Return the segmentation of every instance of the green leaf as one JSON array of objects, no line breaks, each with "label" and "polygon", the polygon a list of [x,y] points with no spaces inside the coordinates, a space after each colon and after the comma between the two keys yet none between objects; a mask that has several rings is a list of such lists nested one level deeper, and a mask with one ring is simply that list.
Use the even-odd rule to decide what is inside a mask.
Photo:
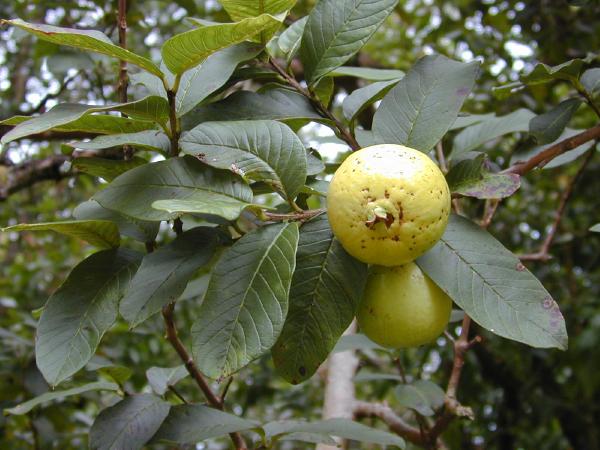
[{"label": "green leaf", "polygon": [[317,444],[324,444],[338,448],[338,442],[330,436],[326,434],[318,433],[292,432],[278,437],[278,441],[298,441]]},{"label": "green leaf", "polygon": [[234,171],[247,179],[258,181],[264,181],[269,184],[285,198],[294,199],[305,183],[307,166],[306,152],[302,143],[289,127],[276,121],[253,121],[205,122],[181,136],[181,146],[184,152],[195,156],[210,166]]},{"label": "green leaf", "polygon": [[404,440],[398,436],[388,432],[372,428],[351,420],[338,418],[311,422],[299,421],[280,421],[270,422],[262,426],[268,439],[284,434],[301,432],[325,434],[342,438],[382,445],[391,445],[404,448],[405,444]]},{"label": "green leaf", "polygon": [[345,66],[341,66],[329,73],[329,76],[336,77],[352,77],[359,78],[370,81],[380,81],[397,80],[401,79],[406,75],[403,71],[395,69],[381,69],[365,67]]},{"label": "green leaf", "polygon": [[43,40],[57,44],[95,52],[126,61],[160,77],[162,73],[158,67],[150,60],[113,44],[109,37],[100,31],[63,28],[49,25],[35,24],[28,23],[20,19],[4,20],[0,21],[1,24],[8,24],[16,26],[34,35]]},{"label": "green leaf", "polygon": [[329,225],[326,215],[321,215],[302,225],[296,259],[296,269],[292,280],[289,311],[281,334],[272,350],[273,359],[277,372],[290,383],[297,384],[311,377],[329,354],[340,337],[353,320],[357,305],[362,295],[367,275],[367,266],[351,257],[334,237]]},{"label": "green leaf", "polygon": [[300,47],[303,33],[309,16],[305,16],[291,24],[287,29],[282,32],[277,41],[277,44],[280,49],[286,56],[287,65],[289,65],[297,53]]},{"label": "green leaf", "polygon": [[384,348],[372,341],[363,334],[358,333],[358,334],[347,335],[343,335],[338,341],[333,350],[333,352],[341,352],[351,350],[370,350],[375,349],[380,350],[384,350]]},{"label": "green leaf", "polygon": [[410,384],[402,384],[397,386],[395,390],[396,397],[402,406],[413,409],[423,416],[430,416],[434,415],[436,409],[440,408],[444,404],[445,394],[441,388],[433,382],[425,380],[419,380]]},{"label": "green leaf", "polygon": [[98,368],[98,373],[105,376],[109,378],[121,386],[128,380],[133,376],[133,370],[127,367],[118,365],[108,365],[103,367]]},{"label": "green leaf", "polygon": [[264,226],[245,235],[223,254],[213,270],[207,291],[192,330],[192,338],[194,359],[201,371],[211,378],[220,378],[228,376],[268,351],[278,338],[287,314],[289,290],[295,266],[295,258],[298,241],[298,225],[293,223]]},{"label": "green leaf", "polygon": [[17,139],[51,130],[55,130],[78,120],[85,116],[96,112],[111,111],[118,111],[123,112],[134,118],[140,118],[150,120],[161,123],[165,123],[168,118],[168,103],[164,98],[156,96],[150,96],[137,101],[126,103],[103,106],[65,103],[57,105],[47,112],[24,122],[16,126],[2,137],[1,143],[6,144]]},{"label": "green leaf", "polygon": [[416,261],[420,268],[442,289],[476,322],[483,327],[498,335],[524,343],[534,347],[545,348],[551,347],[567,349],[567,336],[564,320],[557,304],[541,284],[513,254],[487,232],[466,219],[459,216],[452,215],[446,230],[439,243]]},{"label": "green leaf", "polygon": [[93,355],[103,335],[112,325],[117,318],[118,303],[139,264],[140,257],[138,253],[125,249],[115,249],[98,252],[85,259],[74,268],[65,281],[48,300],[41,316],[37,329],[35,350],[37,366],[48,383],[54,386],[75,373],[87,363]]},{"label": "green leaf", "polygon": [[343,112],[344,116],[350,123],[354,121],[359,114],[373,103],[383,98],[387,93],[391,89],[398,83],[398,79],[376,82],[355,90],[343,100]]},{"label": "green leaf", "polygon": [[531,72],[521,77],[520,81],[528,85],[532,85],[544,83],[555,80],[565,80],[570,81],[577,79],[586,61],[582,59],[573,59],[556,66],[549,66],[543,63],[538,63]]},{"label": "green leaf", "polygon": [[593,232],[597,232],[600,233],[600,223],[598,223],[589,228],[589,231]]},{"label": "green leaf", "polygon": [[193,444],[208,439],[223,436],[230,433],[252,429],[260,427],[257,422],[241,418],[232,414],[226,413],[204,405],[195,404],[173,406],[168,416],[154,437],[153,441],[161,441],[178,444]]},{"label": "green leaf", "polygon": [[170,387],[175,385],[180,381],[189,375],[189,374],[184,364],[179,366],[170,368],[154,367],[149,368],[146,372],[146,376],[150,385],[155,393],[159,395],[164,395]]},{"label": "green leaf", "polygon": [[464,128],[475,124],[481,122],[491,119],[495,117],[495,113],[491,113],[487,114],[474,114],[462,116],[458,116],[453,124],[450,128],[450,130],[454,130]]},{"label": "green leaf", "polygon": [[188,282],[197,270],[209,262],[215,250],[218,239],[216,229],[205,227],[196,227],[178,236],[175,240],[151,253],[145,255],[120,304],[119,312],[128,322],[132,328],[137,326],[162,309],[165,305],[178,299],[183,292]]},{"label": "green leaf", "polygon": [[262,92],[238,91],[229,96],[224,100],[194,109],[191,113],[184,117],[184,128],[190,129],[200,122],[234,120],[275,120],[306,119],[318,121],[322,121],[321,117],[313,108],[309,100],[301,94],[288,89],[278,88]]},{"label": "green leaf", "polygon": [[1,232],[14,231],[53,231],[70,236],[76,237],[88,242],[93,245],[104,249],[120,246],[120,237],[118,228],[114,223],[104,220],[69,220],[71,221],[50,222],[31,224],[20,224],[0,229]]},{"label": "green leaf", "polygon": [[307,176],[314,176],[319,174],[325,170],[325,165],[322,160],[321,155],[314,149],[310,148],[306,149],[307,167]]},{"label": "green leaf", "polygon": [[142,242],[152,242],[158,233],[159,226],[159,222],[150,222],[137,220],[120,214],[102,207],[102,206],[93,200],[89,200],[78,205],[73,211],[73,216],[78,220],[107,220],[113,222],[117,225],[120,234]]},{"label": "green leaf", "polygon": [[329,107],[330,102],[334,92],[335,86],[334,82],[333,77],[323,77],[311,87],[311,90],[325,107]]},{"label": "green leaf", "polygon": [[445,177],[452,193],[482,199],[498,199],[505,198],[513,194],[520,186],[520,179],[519,175],[515,174],[491,173],[486,166],[486,154],[481,154],[471,160],[463,160],[454,165]]},{"label": "green leaf", "polygon": [[479,68],[479,62],[466,63],[458,62],[439,55],[432,55],[421,58],[400,82],[386,94],[376,112],[373,121],[373,133],[377,142],[401,144],[425,152],[430,151],[445,134],[455,121],[465,99],[473,87]]},{"label": "green leaf", "polygon": [[170,409],[170,404],[151,394],[139,394],[128,396],[112,406],[101,411],[91,428],[89,436],[89,445],[91,450],[140,450],[149,441],[159,428],[169,413]]},{"label": "green leaf", "polygon": [[304,29],[300,51],[301,58],[304,65],[306,81],[311,85],[315,83],[322,77],[343,64],[355,54],[370,38],[392,11],[398,0],[320,0],[310,13],[308,20]]},{"label": "green leaf", "polygon": [[581,100],[576,98],[572,98],[562,102],[556,107],[546,113],[533,117],[529,123],[529,131],[536,139],[541,144],[545,144],[556,140],[562,133],[573,115],[581,104]]},{"label": "green leaf", "polygon": [[94,382],[61,391],[55,391],[47,392],[34,398],[13,407],[5,409],[5,413],[15,415],[20,415],[25,414],[32,410],[36,406],[45,404],[53,400],[61,400],[67,397],[81,394],[87,392],[99,390],[104,390],[117,391],[120,387],[115,383],[99,381],[100,382]]},{"label": "green leaf", "polygon": [[[155,124],[151,122],[137,120],[110,115],[87,115],[79,118],[71,122],[51,128],[58,132],[81,132],[102,134],[125,133],[133,133],[156,128]],[[0,125],[18,125],[22,123],[37,118],[30,116],[14,116],[10,118],[0,122]]]},{"label": "green leaf", "polygon": [[223,86],[229,79],[238,65],[243,62],[252,59],[262,51],[262,47],[248,43],[243,43],[223,49],[209,56],[204,62],[183,74],[176,97],[176,111],[178,116],[182,116],[190,111],[197,105]]},{"label": "green leaf", "polygon": [[232,20],[239,21],[248,18],[256,17],[266,13],[274,16],[288,11],[293,7],[297,0],[251,0],[247,1],[231,0],[220,0],[220,2]]},{"label": "green leaf", "polygon": [[593,68],[585,71],[581,76],[580,81],[586,91],[589,95],[593,97],[597,97],[600,93],[600,68]]},{"label": "green leaf", "polygon": [[135,133],[114,134],[103,136],[99,136],[87,142],[78,141],[68,144],[72,147],[85,150],[96,150],[129,145],[143,149],[166,152],[170,150],[170,140],[164,132],[157,130],[147,130]]},{"label": "green leaf", "polygon": [[353,379],[355,383],[361,382],[384,381],[393,381],[396,383],[402,382],[403,378],[399,375],[388,374],[368,372],[361,370]]},{"label": "green leaf", "polygon": [[164,62],[168,69],[175,74],[179,75],[202,62],[210,55],[225,48],[252,38],[261,33],[270,34],[274,33],[281,24],[277,19],[267,13],[259,16],[245,19],[238,22],[205,26],[176,35],[166,41],[161,50]]},{"label": "green leaf", "polygon": [[504,135],[516,132],[524,132],[529,130],[529,121],[536,115],[528,109],[519,109],[507,115],[486,120],[466,128],[456,135],[451,156],[455,158],[468,152],[476,149],[489,141]]},{"label": "green leaf", "polygon": [[93,199],[104,207],[137,219],[153,221],[169,220],[179,215],[182,210],[217,215],[228,220],[236,219],[242,210],[252,201],[252,190],[241,178],[229,172],[214,169],[189,156],[147,164],[131,170],[119,176],[103,190],[96,194]]},{"label": "green leaf", "polygon": [[134,157],[129,160],[117,160],[92,157],[83,157],[79,158],[75,158],[72,163],[74,168],[81,171],[100,178],[110,181],[122,174],[136,167],[146,164],[147,161],[138,157]]}]

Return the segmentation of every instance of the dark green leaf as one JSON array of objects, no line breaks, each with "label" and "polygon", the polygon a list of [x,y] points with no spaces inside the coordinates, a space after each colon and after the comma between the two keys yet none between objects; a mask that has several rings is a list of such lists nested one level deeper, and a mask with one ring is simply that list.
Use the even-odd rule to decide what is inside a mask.
[{"label": "dark green leaf", "polygon": [[351,335],[345,335],[340,338],[334,348],[332,352],[341,352],[351,350],[370,350],[372,349],[383,350],[383,347],[375,343],[368,338],[362,334],[355,334]]},{"label": "dark green leaf", "polygon": [[289,11],[293,7],[297,0],[252,0],[248,1],[230,0],[220,0],[220,2],[231,18],[232,20],[237,21],[247,18],[255,17],[266,13],[274,16],[275,15]]},{"label": "dark green leaf", "polygon": [[488,233],[463,217],[452,215],[444,235],[434,247],[416,261],[420,268],[462,308],[474,320],[483,327],[501,336],[541,348],[552,347],[565,349],[567,345],[567,337],[564,320],[557,304],[541,284],[514,255]]},{"label": "dark green leaf", "polygon": [[215,250],[218,240],[216,230],[208,227],[196,227],[182,234],[169,244],[161,247],[144,257],[140,266],[121,301],[119,310],[121,314],[129,323],[131,327],[135,327],[162,309],[165,305],[178,299],[184,290],[189,280],[198,269],[209,262]]},{"label": "dark green leaf", "polygon": [[121,175],[92,198],[104,207],[138,219],[152,221],[169,220],[187,211],[217,215],[229,220],[237,218],[242,210],[252,201],[252,191],[242,179],[230,172],[213,169],[190,156],[186,156],[140,166]]},{"label": "dark green leaf", "polygon": [[67,397],[81,394],[87,392],[99,390],[105,390],[116,391],[120,388],[116,383],[103,382],[94,382],[61,391],[53,391],[45,393],[18,405],[4,410],[6,414],[19,415],[26,414],[35,407],[54,400],[61,400]]},{"label": "dark green leaf", "polygon": [[507,197],[513,194],[520,186],[520,176],[516,174],[493,173],[486,168],[486,154],[481,154],[471,160],[463,160],[454,165],[445,177],[452,193],[467,196],[483,199],[499,199]]},{"label": "dark green leaf", "polygon": [[296,260],[296,266],[290,290],[290,308],[281,335],[272,350],[273,359],[278,373],[289,382],[297,384],[311,377],[329,354],[342,334],[353,320],[356,307],[362,295],[367,276],[367,266],[351,257],[334,238],[328,222],[327,216],[323,214],[304,224],[301,229]]},{"label": "dark green leaf", "polygon": [[494,118],[496,114],[490,113],[488,114],[481,114],[461,116],[457,117],[454,123],[450,128],[450,130],[454,130],[464,128],[475,124],[481,122]]},{"label": "dark green leaf", "polygon": [[170,387],[175,385],[180,381],[189,375],[189,374],[184,364],[179,366],[170,368],[154,367],[149,368],[146,372],[146,376],[150,385],[155,393],[159,395],[164,395]]},{"label": "dark green leaf", "polygon": [[321,155],[315,150],[311,148],[307,149],[306,148],[307,168],[307,176],[314,176],[319,174],[325,170],[325,165],[322,160]]},{"label": "dark green leaf", "polygon": [[444,403],[445,394],[443,390],[436,384],[426,380],[419,380],[411,384],[402,384],[396,387],[395,391],[397,399],[402,406],[413,409],[423,416],[432,416],[436,409],[440,408]]},{"label": "dark green leaf", "polygon": [[343,112],[344,116],[349,122],[353,122],[358,115],[365,109],[378,100],[384,97],[390,89],[391,89],[397,84],[399,79],[377,82],[376,82],[355,90],[343,100]]},{"label": "dark green leaf", "polygon": [[406,75],[403,71],[394,69],[382,69],[366,67],[341,66],[329,73],[329,76],[336,77],[353,77],[371,81],[380,81],[397,80],[402,78]]},{"label": "dark green leaf", "polygon": [[538,143],[543,144],[555,141],[561,135],[575,112],[579,107],[582,101],[576,98],[572,98],[562,102],[555,108],[543,114],[533,117],[529,123],[529,131],[536,139]]},{"label": "dark green leaf", "polygon": [[184,152],[194,155],[207,164],[222,169],[229,169],[250,180],[263,181],[271,185],[285,198],[294,199],[304,184],[306,177],[306,152],[300,139],[284,124],[274,121],[253,121],[206,122],[196,127],[183,135],[181,139],[181,145]]},{"label": "dark green leaf", "polygon": [[194,359],[202,372],[212,378],[218,378],[230,375],[269,350],[279,336],[288,311],[288,297],[293,272],[298,241],[298,227],[295,222],[261,227],[245,235],[223,254],[213,270],[209,285],[197,319],[192,328],[193,351]]},{"label": "dark green leaf", "polygon": [[98,415],[91,428],[89,436],[90,450],[140,450],[149,441],[159,428],[169,413],[170,404],[151,394],[139,394],[126,397],[114,405],[105,409]]},{"label": "dark green leaf", "polygon": [[122,174],[134,168],[147,163],[147,161],[138,157],[134,157],[129,160],[118,160],[90,157],[84,157],[80,158],[75,158],[72,163],[74,168],[81,171],[100,178],[110,181]]},{"label": "dark green leaf", "polygon": [[180,405],[172,407],[168,416],[154,437],[153,441],[164,441],[172,443],[187,444],[195,444],[200,441],[225,435],[229,433],[258,428],[259,424],[256,422],[241,418],[232,414],[226,413],[204,405],[196,404],[189,404],[187,405]]},{"label": "dark green leaf", "polygon": [[597,97],[600,93],[600,68],[593,68],[585,71],[582,75],[580,81],[584,88],[592,97]]},{"label": "dark green leaf", "polygon": [[300,51],[301,58],[305,68],[305,78],[309,84],[314,84],[322,77],[343,64],[358,51],[384,21],[392,11],[398,0],[320,0],[311,12],[304,29]]},{"label": "dark green leaf", "polygon": [[440,55],[431,55],[420,59],[400,82],[388,92],[374,116],[373,123],[373,133],[377,142],[400,144],[425,152],[431,150],[444,135],[455,121],[465,99],[472,89],[479,67],[479,62],[463,63],[452,60]]},{"label": "dark green leaf", "polygon": [[83,142],[79,141],[68,144],[75,148],[86,150],[96,150],[127,145],[144,149],[166,152],[170,150],[170,141],[164,132],[157,130],[148,130],[135,133],[114,134],[97,137],[87,142]]},{"label": "dark green leaf", "polygon": [[53,231],[70,236],[76,237],[100,248],[107,248],[118,247],[120,244],[120,237],[118,228],[114,223],[104,220],[77,220],[75,221],[69,221],[51,222],[31,224],[20,224],[5,228],[1,228],[0,231],[4,232],[9,231]]},{"label": "dark green leaf", "polygon": [[112,325],[117,318],[118,303],[139,264],[140,257],[138,253],[125,249],[116,249],[98,252],[85,259],[73,269],[66,280],[48,300],[42,314],[37,328],[36,341],[36,360],[38,368],[48,382],[54,386],[75,373],[87,363],[93,355],[103,335]]},{"label": "dark green leaf", "polygon": [[361,382],[384,381],[393,381],[397,383],[402,382],[403,378],[399,375],[388,374],[367,372],[362,370],[353,378],[354,382]]},{"label": "dark green leaf", "polygon": [[299,50],[305,26],[309,16],[305,16],[295,22],[282,32],[277,41],[278,46],[282,52],[286,55],[287,64],[289,65],[296,54]]}]

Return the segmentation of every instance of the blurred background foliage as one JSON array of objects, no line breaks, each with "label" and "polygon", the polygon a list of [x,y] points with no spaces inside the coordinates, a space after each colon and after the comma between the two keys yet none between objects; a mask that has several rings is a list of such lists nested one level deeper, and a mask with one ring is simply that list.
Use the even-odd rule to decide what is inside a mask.
[{"label": "blurred background foliage", "polygon": [[[473,408],[476,420],[456,420],[444,437],[449,447],[459,449],[600,449],[600,283],[600,235],[587,230],[600,220],[600,161],[596,154],[576,187],[553,245],[551,260],[526,263],[558,301],[566,319],[570,339],[568,352],[534,349],[492,335],[476,327],[475,331],[484,336],[484,343],[469,352],[459,392],[460,402]],[[525,106],[539,115],[574,93],[566,83],[559,81],[527,88],[504,99],[494,98],[492,88],[518,79],[538,62],[554,65],[600,51],[600,5],[597,1],[535,0],[526,1],[468,0],[401,0],[394,13],[350,64],[407,70],[421,55],[436,52],[464,61],[481,59],[482,73],[463,111],[502,115]],[[74,265],[93,250],[80,242],[53,234],[0,234],[0,409],[49,390],[34,364],[33,347],[37,311]],[[12,29],[0,30],[0,118],[43,111],[60,101],[99,103],[116,101],[118,62],[98,55],[90,56],[43,42]],[[533,172],[523,179],[520,191],[501,204],[489,231],[516,253],[535,253],[547,233],[563,191],[580,164],[580,160],[557,168]],[[85,447],[88,429],[99,409],[115,401],[109,394],[92,393],[37,409],[27,416],[0,416],[0,448],[72,449]],[[300,386],[290,386],[275,376],[271,361],[267,357],[243,370],[232,385],[228,400],[236,413],[263,420],[298,417],[319,418],[324,382],[319,374]],[[94,365],[76,377],[78,382],[98,379],[97,366],[116,364],[133,368],[133,376],[123,384],[131,392],[148,389],[144,371],[153,366],[173,366],[180,363],[162,337],[163,324],[156,319],[131,332],[121,322],[106,336]],[[185,16],[228,22],[228,18],[215,0],[148,1],[130,1],[128,45],[133,50],[157,60],[161,44],[169,37],[190,27]],[[35,184],[0,203],[0,226],[24,222],[50,221],[70,217],[73,208],[97,190],[98,180],[86,175]],[[0,1],[0,17],[59,25],[100,29],[116,40],[116,1],[93,0],[61,1]],[[397,374],[400,363],[410,379],[427,378],[445,386],[452,361],[451,347],[444,336],[434,345],[397,353],[363,348],[359,375],[371,372]],[[0,185],[9,165],[66,151],[58,142],[22,141],[11,144],[0,153]],[[531,148],[533,144],[525,135],[513,133],[488,143],[490,158],[501,167],[507,164],[511,155]],[[358,399],[386,401],[401,411],[394,398],[394,380],[357,381]],[[177,307],[180,330],[188,330],[207,276],[200,274]],[[303,129],[302,137],[332,160],[339,150],[320,126]],[[341,100],[349,92],[363,85],[360,79],[337,77],[334,108],[341,117]],[[571,122],[572,128],[586,128],[598,122],[590,108],[582,105]],[[314,1],[299,1],[289,19],[293,21],[310,11]],[[181,392],[190,400],[202,401],[189,379],[181,381]],[[480,217],[483,203],[463,200],[463,208],[473,217]],[[362,114],[360,123],[368,129],[372,110]],[[245,89],[260,87],[260,80],[244,81]],[[227,448],[227,440],[212,443],[209,448]],[[444,140],[445,149],[452,145],[452,131]],[[454,322],[449,331],[456,336],[459,322]],[[132,85],[130,95],[135,96],[138,88]],[[302,68],[296,63],[293,67],[301,75]],[[171,232],[163,230],[163,240]]]}]

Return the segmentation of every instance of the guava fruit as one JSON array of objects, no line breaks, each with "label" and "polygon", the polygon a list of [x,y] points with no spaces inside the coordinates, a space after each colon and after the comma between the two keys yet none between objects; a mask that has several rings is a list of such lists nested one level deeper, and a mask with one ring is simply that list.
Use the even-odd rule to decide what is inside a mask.
[{"label": "guava fruit", "polygon": [[334,234],[343,246],[352,256],[366,263],[389,266],[399,265],[412,261],[433,246],[443,234],[449,218],[451,196],[445,177],[434,162],[425,153],[399,145],[383,144],[367,147],[351,154],[337,170],[330,185],[327,198],[328,217]]},{"label": "guava fruit", "polygon": [[371,266],[363,297],[359,303],[356,316],[361,331],[374,342],[389,348],[403,348],[423,345],[436,339],[445,329],[449,321],[452,305],[451,299],[430,279],[426,276],[416,264],[412,262],[401,266],[388,267],[382,266]]}]

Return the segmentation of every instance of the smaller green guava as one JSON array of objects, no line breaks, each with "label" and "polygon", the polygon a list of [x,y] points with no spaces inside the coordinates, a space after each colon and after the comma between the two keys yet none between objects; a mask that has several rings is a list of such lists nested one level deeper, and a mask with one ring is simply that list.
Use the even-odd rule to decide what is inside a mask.
[{"label": "smaller green guava", "polygon": [[426,276],[416,264],[412,262],[404,265],[391,267],[371,266],[363,297],[360,301],[356,315],[361,331],[373,341],[385,347],[400,348],[419,346],[435,340],[445,329],[449,321],[452,305],[451,299],[430,279]]}]

